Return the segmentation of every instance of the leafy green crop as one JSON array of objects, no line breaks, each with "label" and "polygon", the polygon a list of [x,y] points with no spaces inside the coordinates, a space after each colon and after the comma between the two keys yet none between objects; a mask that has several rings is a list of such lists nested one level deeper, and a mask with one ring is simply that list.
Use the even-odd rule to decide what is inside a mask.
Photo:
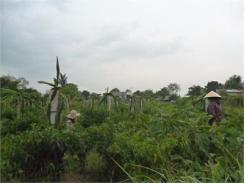
[{"label": "leafy green crop", "polygon": [[[77,178],[76,182],[243,182],[243,149],[244,133],[243,120],[244,114],[240,99],[231,97],[224,103],[225,119],[218,125],[208,126],[209,116],[200,109],[192,105],[192,99],[188,98],[179,99],[175,104],[157,101],[153,99],[144,101],[143,110],[137,110],[133,113],[129,113],[127,101],[121,101],[116,109],[112,109],[109,117],[106,106],[99,106],[99,99],[93,101],[93,106],[88,101],[79,101],[79,97],[66,94],[70,99],[69,104],[70,109],[76,109],[81,113],[81,117],[77,120],[72,130],[65,127],[65,113],[61,114],[63,118],[61,126],[55,127],[50,125],[46,116],[46,103],[28,106],[24,109],[22,119],[17,118],[15,110],[6,107],[1,113],[1,182],[54,182],[75,181],[71,178]],[[43,96],[40,101],[46,101]],[[62,92],[68,93],[69,89]]]}]

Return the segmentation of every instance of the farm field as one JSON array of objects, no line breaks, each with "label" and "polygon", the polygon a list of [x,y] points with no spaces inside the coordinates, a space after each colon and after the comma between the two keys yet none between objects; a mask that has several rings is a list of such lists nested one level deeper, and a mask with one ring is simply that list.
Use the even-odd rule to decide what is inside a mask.
[{"label": "farm field", "polygon": [[[66,84],[58,90],[63,96],[60,101],[61,106],[59,122],[52,125],[47,114],[50,105],[48,96],[27,88],[19,90],[1,88],[1,182],[196,182],[243,182],[244,158],[243,160],[244,122],[243,97],[229,96],[224,96],[222,101],[226,118],[218,125],[209,126],[207,122],[210,117],[204,112],[202,103],[193,104],[197,97],[179,97],[173,102],[163,102],[152,98],[148,98],[117,100],[108,107],[108,101],[98,98],[82,98],[78,90],[74,84]],[[66,116],[72,108],[81,114],[72,128],[66,126]]]},{"label": "farm field", "polygon": [[236,0],[90,0],[0,0],[0,23],[1,27],[0,68],[0,182],[5,183],[244,183],[244,9],[244,0]]}]

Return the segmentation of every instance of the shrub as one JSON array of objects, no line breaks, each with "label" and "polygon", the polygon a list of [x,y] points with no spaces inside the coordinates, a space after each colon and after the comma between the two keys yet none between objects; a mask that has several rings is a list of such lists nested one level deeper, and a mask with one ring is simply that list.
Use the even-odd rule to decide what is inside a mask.
[{"label": "shrub", "polygon": [[89,110],[85,110],[83,114],[82,125],[86,128],[90,126],[95,125],[101,124],[105,120],[107,116],[107,112],[103,110],[97,109],[94,110],[90,109]]},{"label": "shrub", "polygon": [[[65,142],[63,140],[62,135],[59,131],[52,128],[47,128],[43,130],[36,129],[14,136],[6,136],[2,141],[1,149],[2,157],[4,161],[5,166],[1,170],[1,174],[3,178],[2,181],[8,181],[13,178],[19,178],[23,182],[51,181],[59,181],[59,175],[62,170],[63,158],[66,148]],[[10,165],[6,165],[6,163],[10,163]]]}]

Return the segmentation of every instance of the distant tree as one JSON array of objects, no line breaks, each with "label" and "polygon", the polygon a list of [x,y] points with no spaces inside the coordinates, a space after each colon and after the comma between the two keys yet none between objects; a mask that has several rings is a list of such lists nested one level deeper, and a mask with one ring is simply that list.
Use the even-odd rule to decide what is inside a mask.
[{"label": "distant tree", "polygon": [[168,88],[169,93],[172,94],[178,94],[178,93],[180,90],[180,86],[176,83],[170,83],[167,88]]},{"label": "distant tree", "polygon": [[143,93],[139,90],[138,90],[133,93],[136,95],[141,96],[142,94]]},{"label": "distant tree", "polygon": [[203,88],[202,87],[197,85],[193,85],[193,86],[188,88],[188,92],[187,95],[192,96],[200,96],[202,93]]},{"label": "distant tree", "polygon": [[31,107],[34,105],[42,105],[42,94],[35,89],[31,88],[27,88],[27,87],[29,83],[26,79],[22,77],[17,79],[13,76],[4,76],[0,78],[1,87],[0,98],[5,97],[9,95],[10,98],[7,97],[6,99],[15,102],[13,101],[18,102],[14,105],[16,105],[17,111],[17,118],[22,118],[22,116],[24,112],[24,108],[29,107],[27,106]]},{"label": "distant tree", "polygon": [[111,93],[116,96],[118,96],[120,92],[121,91],[117,88],[115,88],[111,90]]},{"label": "distant tree", "polygon": [[148,89],[149,90],[146,90],[142,92],[142,96],[145,98],[153,98],[154,96],[154,94],[152,90]]},{"label": "distant tree", "polygon": [[89,95],[94,99],[100,99],[100,94],[98,94],[93,92]]},{"label": "distant tree", "polygon": [[171,102],[172,100],[175,101],[180,97],[176,94],[170,94],[169,99]]},{"label": "distant tree", "polygon": [[90,92],[86,90],[85,90],[81,92],[81,96],[87,100],[89,98],[90,94]]},{"label": "distant tree", "polygon": [[29,96],[31,96],[33,98],[41,98],[42,96],[40,92],[35,89],[31,88],[26,88],[22,90],[23,92],[29,94]]},{"label": "distant tree", "polygon": [[[15,77],[11,76],[3,76],[1,77],[0,78],[0,85],[1,83],[0,90],[0,98],[1,100],[4,99],[4,101],[13,102],[15,105],[11,108],[17,108],[16,115],[17,113],[17,119],[22,118],[24,106],[24,103],[28,102],[29,104],[35,97],[32,93],[25,91],[27,86],[29,82],[24,78],[22,78],[16,79]],[[5,104],[6,106],[8,105],[6,104]]]},{"label": "distant tree", "polygon": [[68,83],[63,86],[62,87],[61,91],[63,95],[64,101],[65,103],[64,104],[66,107],[67,112],[69,112],[70,108],[70,105],[73,105],[73,108],[75,104],[79,104],[79,103],[82,98],[81,93],[78,88],[76,84],[70,83]]},{"label": "distant tree", "polygon": [[226,80],[225,84],[225,88],[228,89],[242,89],[243,87],[243,83],[241,78],[242,77],[238,75],[234,75],[232,76],[227,80]]},{"label": "distant tree", "polygon": [[155,97],[162,97],[163,98],[169,95],[169,91],[167,87],[163,87],[161,90],[157,91],[155,95],[157,96]]},{"label": "distant tree", "polygon": [[207,92],[214,91],[215,91],[220,88],[220,83],[219,85],[218,81],[212,81],[208,82],[206,86],[205,87],[205,88]]},{"label": "distant tree", "polygon": [[117,88],[115,88],[110,91],[112,92],[119,92],[121,91]]},{"label": "distant tree", "polygon": [[15,77],[11,76],[7,75],[9,76],[1,76],[0,79],[0,87],[3,88],[15,90],[19,89],[23,89],[26,88],[26,87],[29,83],[25,78],[21,78],[17,79]]},{"label": "distant tree", "polygon": [[66,95],[70,100],[76,97],[81,96],[81,94],[80,96],[81,92],[79,92],[77,85],[72,83],[67,83],[66,85],[62,87],[62,93]]},{"label": "distant tree", "polygon": [[42,94],[40,92],[35,89],[31,88],[25,88],[20,90],[23,92],[21,93],[25,94],[26,98],[27,97],[29,98],[25,100],[26,103],[32,107],[34,105],[38,105],[36,104],[41,105],[42,103],[42,99],[43,101]]}]

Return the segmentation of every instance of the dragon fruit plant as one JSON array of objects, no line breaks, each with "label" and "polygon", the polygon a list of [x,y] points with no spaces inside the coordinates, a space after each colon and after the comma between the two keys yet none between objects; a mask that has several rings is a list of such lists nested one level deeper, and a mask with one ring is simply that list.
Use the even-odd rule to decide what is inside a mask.
[{"label": "dragon fruit plant", "polygon": [[[51,91],[50,92],[50,97],[49,95],[50,100],[48,106],[48,110],[47,112],[49,120],[51,124],[56,125],[60,123],[60,117],[62,109],[61,98],[63,96],[60,91],[61,87],[64,86],[64,83],[60,81],[63,81],[61,77],[64,77],[60,72],[58,57],[56,57],[56,78],[53,79],[53,83],[51,83],[43,81],[38,81],[38,83],[45,84],[46,84],[52,87]],[[65,79],[67,78],[65,75]]]}]

